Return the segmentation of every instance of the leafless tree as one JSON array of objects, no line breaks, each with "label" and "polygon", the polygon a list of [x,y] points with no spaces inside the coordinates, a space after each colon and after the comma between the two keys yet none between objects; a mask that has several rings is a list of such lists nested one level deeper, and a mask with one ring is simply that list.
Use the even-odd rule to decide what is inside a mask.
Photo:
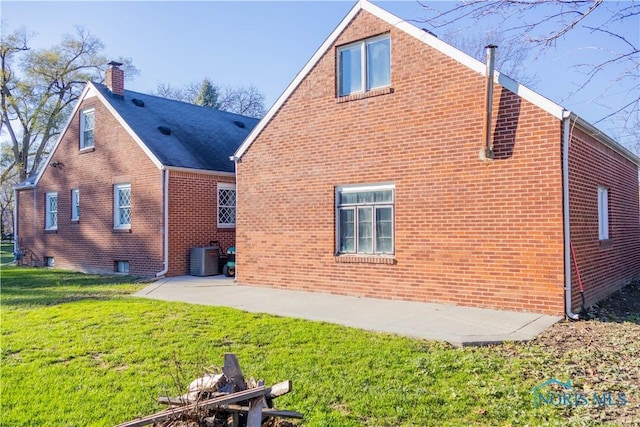
[{"label": "leafless tree", "polygon": [[[243,115],[257,118],[261,118],[265,112],[265,108],[264,104],[265,98],[263,93],[256,86],[240,87],[227,86],[221,87],[214,84],[208,81],[215,89],[217,93],[217,109]],[[192,83],[188,84],[183,87],[177,87],[164,83],[160,83],[152,94],[159,96],[180,101],[196,104],[203,83]]]},{"label": "leafless tree", "polygon": [[[505,44],[515,45],[526,44],[539,53],[562,43],[568,32],[583,31],[585,48],[598,53],[597,58],[581,62],[577,59],[574,67],[584,75],[572,94],[576,94],[591,86],[607,72],[615,71],[615,78],[611,79],[599,95],[601,105],[604,95],[613,91],[623,92],[615,104],[606,105],[609,112],[593,124],[597,124],[606,120],[623,124],[624,128],[619,132],[622,137],[638,133],[640,106],[640,50],[638,35],[640,24],[640,4],[634,0],[622,2],[606,2],[602,0],[467,0],[457,2],[451,7],[442,8],[442,4],[421,3],[428,16],[421,21],[436,30],[462,25],[468,26],[488,22],[501,22],[500,28],[505,37]],[[634,141],[631,135],[630,142]]]},{"label": "leafless tree", "polygon": [[[66,35],[61,43],[48,49],[33,50],[28,47],[29,35],[25,29],[2,35],[0,39],[0,93],[1,121],[0,132],[2,145],[11,146],[12,161],[1,170],[0,182],[4,182],[16,169],[20,182],[37,174],[48,151],[60,132],[88,80],[103,81],[107,58],[100,54],[103,48],[102,42],[85,29],[77,27],[75,35]],[[120,60],[127,68],[129,78],[137,72],[129,60]]]}]

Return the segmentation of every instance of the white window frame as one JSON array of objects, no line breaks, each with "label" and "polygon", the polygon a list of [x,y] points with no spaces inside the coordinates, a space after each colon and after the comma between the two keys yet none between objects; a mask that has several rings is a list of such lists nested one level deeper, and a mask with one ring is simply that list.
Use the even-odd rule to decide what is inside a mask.
[{"label": "white window frame", "polygon": [[609,240],[610,236],[609,235],[609,192],[608,188],[604,187],[598,187],[598,218],[599,240]]},{"label": "white window frame", "polygon": [[[391,82],[391,39],[389,34],[386,34],[374,37],[341,46],[337,50],[337,57],[336,61],[337,67],[336,73],[337,79],[337,91],[339,97],[346,96],[356,93],[363,93],[367,91],[390,86]],[[368,77],[371,64],[369,61],[368,49],[367,48],[369,44],[380,41],[385,39],[389,41],[389,81],[385,84],[377,86],[372,86]],[[359,47],[360,53],[360,80],[361,84],[360,88],[349,92],[342,87],[342,77],[343,73],[341,55],[343,51],[350,50],[355,47]]]},{"label": "white window frame", "polygon": [[78,189],[72,189],[71,192],[71,220],[74,221],[78,221],[80,218],[80,190]]},{"label": "white window frame", "polygon": [[[375,185],[342,186],[336,187],[335,194],[336,218],[336,255],[370,255],[374,256],[385,255],[393,255],[395,252],[395,184],[373,184]],[[383,209],[391,209],[391,251],[382,251],[377,249],[376,220],[376,214],[378,210]],[[371,208],[372,216],[372,228],[371,232],[372,246],[372,251],[366,252],[359,249],[358,237],[359,235],[359,208],[367,208]],[[362,203],[341,203],[341,194],[346,193],[371,192],[374,191],[388,191],[391,190],[391,201]],[[354,213],[354,251],[346,251],[341,248],[341,212],[346,210],[352,210]]]},{"label": "white window frame", "polygon": [[[217,224],[218,228],[236,228],[236,217],[237,194],[236,185],[228,183],[217,183]],[[232,205],[221,204],[221,191],[234,191],[234,200],[236,203]],[[222,222],[222,211],[227,209],[232,209],[234,221],[232,222]]]},{"label": "white window frame", "polygon": [[[95,108],[90,108],[81,111],[80,118],[80,150],[89,149],[94,147],[95,141]],[[93,118],[93,127],[89,129],[87,126],[86,117],[90,114]],[[91,131],[92,136],[90,144],[85,140],[85,134],[87,131]]]},{"label": "white window frame", "polygon": [[[47,192],[45,196],[45,230],[57,230],[58,220],[58,204],[59,206],[58,193],[56,192]],[[55,198],[55,210],[51,210],[51,200]]]},{"label": "white window frame", "polygon": [[[132,216],[131,207],[132,199],[131,184],[128,183],[124,184],[118,184],[114,185],[114,229],[130,229],[131,227]],[[129,200],[129,205],[120,206],[119,201],[119,194],[121,190],[128,190],[130,195]],[[130,213],[129,218],[129,223],[120,223],[120,210],[124,208],[128,208]]]},{"label": "white window frame", "polygon": [[114,272],[120,274],[129,274],[130,270],[130,265],[129,261],[123,260],[117,260],[115,261],[114,262]]}]

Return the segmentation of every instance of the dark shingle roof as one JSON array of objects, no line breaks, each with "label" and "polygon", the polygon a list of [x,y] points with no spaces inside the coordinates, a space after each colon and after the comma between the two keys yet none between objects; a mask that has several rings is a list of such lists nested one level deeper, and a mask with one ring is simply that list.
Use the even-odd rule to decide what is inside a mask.
[{"label": "dark shingle roof", "polygon": [[115,96],[102,84],[92,83],[163,165],[168,166],[217,171],[234,172],[234,164],[229,159],[257,123],[258,119],[182,102],[126,90],[123,98]]}]

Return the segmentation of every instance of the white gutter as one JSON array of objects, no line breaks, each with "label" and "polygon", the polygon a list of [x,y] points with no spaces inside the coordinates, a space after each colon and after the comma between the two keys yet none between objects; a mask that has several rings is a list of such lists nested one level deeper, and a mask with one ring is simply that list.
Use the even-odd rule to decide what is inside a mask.
[{"label": "white gutter", "polygon": [[168,188],[169,180],[169,172],[163,165],[162,169],[163,175],[163,222],[163,261],[164,269],[154,274],[157,278],[165,275],[167,273],[169,265],[169,254],[168,256],[169,238],[168,234],[169,232],[168,221],[169,217],[168,212],[169,202],[168,204],[169,194]]},{"label": "white gutter", "polygon": [[570,235],[569,197],[569,154],[570,136],[571,112],[565,110],[563,113],[563,145],[562,160],[563,182],[563,206],[564,228],[564,253],[565,285],[564,289],[565,295],[565,312],[567,317],[572,320],[579,320],[580,316],[572,311],[572,291],[571,268]]}]

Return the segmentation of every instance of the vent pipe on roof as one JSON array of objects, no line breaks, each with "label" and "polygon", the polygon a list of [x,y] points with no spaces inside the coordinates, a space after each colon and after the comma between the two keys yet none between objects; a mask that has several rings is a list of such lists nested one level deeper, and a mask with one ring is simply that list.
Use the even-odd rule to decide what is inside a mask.
[{"label": "vent pipe on roof", "polygon": [[114,96],[124,98],[124,71],[119,68],[123,64],[116,61],[112,61],[108,63],[109,67],[106,71],[105,76],[105,83],[107,87],[111,92]]},{"label": "vent pipe on roof", "polygon": [[484,132],[484,146],[480,153],[480,158],[483,160],[491,160],[494,158],[495,154],[493,150],[491,137],[492,119],[493,87],[495,64],[495,53],[496,45],[488,45],[486,48],[487,65],[486,76],[485,121]]}]

